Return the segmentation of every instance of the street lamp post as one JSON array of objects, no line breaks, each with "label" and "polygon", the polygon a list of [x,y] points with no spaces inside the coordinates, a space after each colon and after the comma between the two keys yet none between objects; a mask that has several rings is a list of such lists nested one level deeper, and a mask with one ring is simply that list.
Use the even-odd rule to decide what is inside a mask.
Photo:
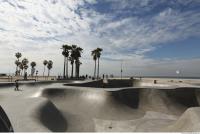
[{"label": "street lamp post", "polygon": [[121,60],[121,81],[122,79],[122,75],[123,71],[122,68],[123,60]]}]

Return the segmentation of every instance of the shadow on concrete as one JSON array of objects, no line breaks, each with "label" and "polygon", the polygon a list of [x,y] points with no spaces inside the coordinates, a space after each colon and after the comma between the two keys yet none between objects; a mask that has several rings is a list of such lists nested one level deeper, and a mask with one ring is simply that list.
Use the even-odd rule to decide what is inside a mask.
[{"label": "shadow on concrete", "polygon": [[1,106],[0,107],[0,132],[14,132],[13,128],[9,119],[7,115]]},{"label": "shadow on concrete", "polygon": [[127,105],[128,106],[130,106],[132,108],[138,108],[139,104],[139,89],[122,89],[124,90],[114,91],[110,92],[112,93],[112,95],[116,101],[120,102]]},{"label": "shadow on concrete", "polygon": [[66,132],[67,128],[67,122],[64,117],[56,107],[51,102],[47,102],[46,104],[42,106],[39,112],[39,118],[42,124],[52,131],[53,132]]},{"label": "shadow on concrete", "polygon": [[187,107],[194,107],[199,106],[196,96],[195,91],[197,89],[191,88],[177,88],[173,90],[167,89],[169,90],[162,90],[166,92],[167,96],[176,102],[177,102]]}]

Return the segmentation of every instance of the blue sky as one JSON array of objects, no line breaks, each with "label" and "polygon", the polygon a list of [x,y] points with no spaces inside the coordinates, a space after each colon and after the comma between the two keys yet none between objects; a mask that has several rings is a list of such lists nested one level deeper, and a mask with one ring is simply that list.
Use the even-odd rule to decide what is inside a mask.
[{"label": "blue sky", "polygon": [[13,73],[15,69],[13,63],[15,59],[14,54],[19,51],[31,61],[36,61],[39,72],[42,72],[42,61],[45,59],[50,59],[54,61],[54,66],[52,73],[57,75],[62,73],[63,62],[63,58],[59,49],[63,43],[76,44],[84,48],[83,54],[81,59],[83,63],[81,67],[81,74],[92,74],[94,61],[93,63],[90,51],[98,46],[104,49],[101,59],[101,74],[105,73],[119,75],[120,73],[120,61],[123,60],[124,75],[176,75],[176,70],[181,70],[181,76],[200,76],[200,54],[198,51],[200,48],[200,0],[36,0],[32,1],[28,0],[0,0],[0,48],[1,72],[8,72]]},{"label": "blue sky", "polygon": [[160,44],[156,49],[146,53],[146,56],[151,58],[158,59],[168,58],[175,59],[189,59],[200,58],[200,52],[199,54],[200,46],[200,39],[198,38],[188,38],[188,39],[177,41],[172,41],[174,42]]}]

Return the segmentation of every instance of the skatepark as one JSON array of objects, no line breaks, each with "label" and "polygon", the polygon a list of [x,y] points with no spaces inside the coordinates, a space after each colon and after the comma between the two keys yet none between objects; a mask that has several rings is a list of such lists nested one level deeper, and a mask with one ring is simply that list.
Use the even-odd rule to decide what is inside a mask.
[{"label": "skatepark", "polygon": [[0,92],[0,104],[9,119],[14,132],[195,132],[200,131],[200,118],[199,114],[200,110],[199,106],[200,102],[200,86],[192,84],[170,82],[168,83],[161,83],[153,81],[148,81],[136,79],[132,80],[128,79],[126,80],[108,80],[107,84],[104,86],[102,80],[96,81],[87,80],[85,81],[79,81],[51,82],[31,82],[21,83],[19,87],[20,91],[14,91],[14,84],[1,83]]}]

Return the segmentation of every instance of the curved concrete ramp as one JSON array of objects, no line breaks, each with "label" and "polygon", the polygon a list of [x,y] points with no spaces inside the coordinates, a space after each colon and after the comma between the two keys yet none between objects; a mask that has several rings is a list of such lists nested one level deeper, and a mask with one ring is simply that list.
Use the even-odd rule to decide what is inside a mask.
[{"label": "curved concrete ramp", "polygon": [[40,106],[38,110],[38,118],[44,126],[45,126],[50,130],[53,132],[65,132],[67,129],[67,123],[65,119],[58,109],[49,101],[45,103]]},{"label": "curved concrete ramp", "polygon": [[[134,89],[134,90],[130,89],[114,92],[116,91],[108,91],[95,89],[73,88],[69,87],[71,88],[50,88],[43,90],[42,95],[42,96],[46,97],[52,101],[58,108],[64,111],[66,111],[86,116],[90,116],[99,118],[112,119],[128,119],[132,117],[136,117],[136,110],[138,106],[139,102],[138,93],[139,91]],[[120,115],[122,116],[117,116]]]},{"label": "curved concrete ramp", "polygon": [[[42,96],[46,97],[52,101],[60,111],[64,114],[68,124],[68,128],[67,131],[80,132],[91,132],[97,131],[95,126],[100,126],[96,124],[95,123],[95,119],[108,120],[112,121],[113,120],[119,120],[124,121],[138,118],[143,117],[144,113],[145,112],[140,112],[135,108],[138,106],[139,100],[134,98],[138,98],[137,95],[137,91],[131,91],[130,89],[119,93],[120,92],[110,92],[102,90],[91,89],[69,88],[62,88],[58,89],[52,88],[48,88],[50,89],[46,89],[42,92]],[[130,95],[132,96],[131,100],[130,99]],[[127,100],[130,100],[129,103]],[[127,99],[126,101],[125,98],[127,98]]]},{"label": "curved concrete ramp", "polygon": [[[20,86],[21,91],[17,92],[6,88],[2,88],[0,102],[2,106],[9,118],[13,127],[16,132],[157,132],[180,131],[198,131],[199,117],[198,113],[199,109],[199,89],[188,87],[152,88],[136,87],[114,88],[101,88],[89,87],[85,85],[87,87],[73,86],[62,86],[62,83],[53,83],[55,84],[26,85]],[[186,125],[190,126],[186,129]],[[189,110],[194,109],[196,110]]]},{"label": "curved concrete ramp", "polygon": [[67,129],[67,123],[65,119],[60,112],[55,106],[55,105],[48,100],[48,99],[40,97],[38,98],[16,98],[12,97],[14,98],[8,98],[1,101],[1,104],[9,118],[13,127],[15,132],[65,132]]},{"label": "curved concrete ramp", "polygon": [[133,85],[133,80],[129,79],[131,80],[125,80],[127,79],[123,80],[109,79],[108,78],[108,82],[107,84],[103,84],[103,80],[93,81],[89,81],[78,83],[71,83],[65,84],[63,85],[69,86],[88,87],[103,88],[103,87],[106,88],[119,88],[128,87],[132,87]]},{"label": "curved concrete ramp", "polygon": [[187,109],[175,123],[173,123],[169,126],[163,129],[162,131],[175,132],[199,132],[200,130],[200,117],[199,112],[200,114],[200,108],[198,107],[194,107],[196,108],[191,108]]},{"label": "curved concrete ramp", "polygon": [[[170,125],[175,122],[182,113],[190,107],[198,105],[195,99],[195,94],[193,90],[181,89],[173,89],[172,94],[170,90],[146,89],[141,89],[127,88],[115,91],[111,90],[112,91],[97,88],[75,87],[68,87],[64,88],[50,88],[44,89],[41,95],[51,100],[65,117],[68,124],[67,131],[78,132],[88,132],[92,131],[109,132],[125,132],[136,131],[140,132],[149,131],[156,131],[160,132],[165,131],[164,128]],[[178,99],[185,99],[188,101],[192,102],[191,105],[188,105],[184,102]],[[185,95],[179,92],[183,90],[187,90]]]}]

